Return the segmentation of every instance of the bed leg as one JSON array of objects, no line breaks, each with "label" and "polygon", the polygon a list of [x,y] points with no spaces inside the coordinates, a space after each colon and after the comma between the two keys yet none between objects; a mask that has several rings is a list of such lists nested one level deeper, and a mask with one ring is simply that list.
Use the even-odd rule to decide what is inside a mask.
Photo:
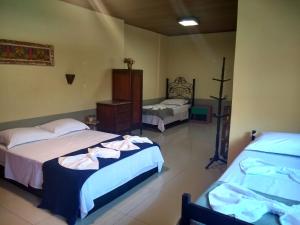
[{"label": "bed leg", "polygon": [[191,195],[187,193],[184,193],[182,196],[182,200],[181,217],[179,223],[179,225],[190,225],[190,220],[188,214],[188,205],[190,204],[191,200]]}]

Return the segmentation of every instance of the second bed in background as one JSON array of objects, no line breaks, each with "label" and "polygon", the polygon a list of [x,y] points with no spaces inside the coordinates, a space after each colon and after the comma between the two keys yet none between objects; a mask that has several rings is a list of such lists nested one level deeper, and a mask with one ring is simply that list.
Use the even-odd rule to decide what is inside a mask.
[{"label": "second bed in background", "polygon": [[194,105],[195,83],[195,78],[192,83],[187,82],[184,77],[177,77],[173,82],[169,82],[169,79],[167,79],[166,84],[166,100],[165,100],[158,104],[153,105],[149,105],[143,106],[143,111],[142,122],[145,124],[157,126],[157,127],[162,133],[165,129],[165,125],[167,125],[177,121],[183,121],[189,119],[189,109]]}]

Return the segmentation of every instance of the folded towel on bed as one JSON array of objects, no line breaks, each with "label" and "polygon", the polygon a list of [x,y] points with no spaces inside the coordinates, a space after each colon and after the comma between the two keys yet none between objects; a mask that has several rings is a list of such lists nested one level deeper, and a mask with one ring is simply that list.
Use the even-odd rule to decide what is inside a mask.
[{"label": "folded towel on bed", "polygon": [[112,158],[116,159],[120,158],[120,151],[126,151],[137,150],[141,149],[136,145],[132,143],[143,143],[154,144],[151,140],[145,137],[125,135],[123,136],[124,140],[120,140],[109,142],[105,142],[100,144],[105,147],[103,148],[100,147],[88,148],[88,154],[81,154],[73,156],[59,157],[58,161],[61,166],[71,169],[80,170],[99,170],[99,163],[97,157],[104,158]]},{"label": "folded towel on bed", "polygon": [[300,183],[300,170],[298,169],[291,168],[287,167],[276,166],[267,162],[264,161],[258,158],[246,158],[240,162],[240,167],[243,172],[247,174],[258,175],[268,175],[279,174],[286,175],[294,181],[298,183]]},{"label": "folded towel on bed", "polygon": [[88,148],[88,151],[91,156],[92,157],[109,158],[113,158],[117,159],[120,158],[120,151],[117,151],[113,149],[97,147],[93,147],[95,148]]},{"label": "folded towel on bed", "polygon": [[167,108],[167,106],[163,104],[153,104],[155,105],[151,105],[143,106],[143,109],[147,109],[158,110],[162,110]]},{"label": "folded towel on bed", "polygon": [[101,144],[103,147],[120,151],[128,151],[141,149],[136,145],[131,142],[132,141],[126,140],[119,140],[115,141],[102,143]]},{"label": "folded towel on bed", "polygon": [[125,139],[123,140],[127,140],[133,143],[146,143],[153,144],[153,143],[150,139],[146,137],[134,136],[129,135],[126,135],[122,137]]},{"label": "folded towel on bed", "polygon": [[295,205],[289,206],[274,200],[266,198],[244,187],[235,184],[225,183],[220,185],[211,191],[208,196],[210,205],[214,210],[224,214],[234,216],[234,217],[247,222],[252,223],[258,220],[265,214],[269,212],[275,214],[279,216],[280,223],[283,225],[300,225],[300,205]]},{"label": "folded towel on bed", "polygon": [[60,157],[58,159],[59,164],[64,167],[66,168],[78,170],[98,170],[99,168],[99,162],[97,158],[97,157],[104,158],[113,158],[117,159],[120,158],[120,151],[117,151],[112,149],[97,147],[93,148],[88,148],[88,153],[86,154],[80,154],[72,156]]},{"label": "folded towel on bed", "polygon": [[73,156],[59,157],[58,160],[59,164],[64,167],[71,169],[80,170],[98,170],[99,168],[99,163],[96,157],[95,157],[91,154],[81,154]]}]

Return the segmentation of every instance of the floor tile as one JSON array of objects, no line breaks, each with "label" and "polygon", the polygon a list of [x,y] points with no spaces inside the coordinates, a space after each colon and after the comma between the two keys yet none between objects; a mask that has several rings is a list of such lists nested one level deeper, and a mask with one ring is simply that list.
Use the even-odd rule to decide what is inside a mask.
[{"label": "floor tile", "polygon": [[1,206],[0,207],[0,225],[30,225],[30,223],[29,223],[21,218],[20,218]]},{"label": "floor tile", "polygon": [[173,225],[177,223],[180,214],[181,198],[176,198],[172,196],[165,192],[153,192],[152,196],[143,201],[140,205],[131,211],[130,211],[128,215],[140,221],[150,225]]},{"label": "floor tile", "polygon": [[128,216],[124,216],[121,220],[114,224],[115,225],[149,225],[138,220]]},{"label": "floor tile", "polygon": [[42,220],[51,215],[44,210],[37,208],[38,203],[39,204],[40,200],[39,198],[28,192],[20,189],[20,188],[6,181],[2,180],[1,179],[0,186],[0,194],[1,198],[0,205],[9,210],[14,214],[33,224],[37,223]]},{"label": "floor tile", "polygon": [[67,225],[66,221],[62,218],[58,216],[51,215],[49,216],[43,220],[35,224],[36,225]]},{"label": "floor tile", "polygon": [[78,225],[89,225],[87,224],[96,225],[113,225],[118,222],[124,218],[125,214],[122,213],[113,209],[111,209],[104,211],[100,209],[101,210],[98,210],[86,218],[82,220],[77,220],[79,221],[75,224]]}]

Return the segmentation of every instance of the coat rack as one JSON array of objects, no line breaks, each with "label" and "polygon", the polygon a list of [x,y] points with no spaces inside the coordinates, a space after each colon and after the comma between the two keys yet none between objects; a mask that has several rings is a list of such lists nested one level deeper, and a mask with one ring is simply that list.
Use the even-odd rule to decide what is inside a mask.
[{"label": "coat rack", "polygon": [[221,158],[219,154],[220,138],[220,130],[221,120],[224,116],[225,117],[229,115],[222,115],[222,101],[226,99],[227,98],[223,97],[223,86],[224,82],[230,81],[232,79],[224,79],[225,63],[225,57],[223,57],[223,63],[222,68],[221,79],[213,78],[213,80],[219,82],[220,84],[219,93],[219,97],[211,96],[210,97],[218,101],[218,105],[217,114],[213,114],[213,117],[217,118],[217,129],[215,145],[215,151],[214,156],[210,158],[210,162],[209,163],[205,168],[207,169],[215,162],[219,161],[224,163],[228,163],[227,162],[225,159]]}]

